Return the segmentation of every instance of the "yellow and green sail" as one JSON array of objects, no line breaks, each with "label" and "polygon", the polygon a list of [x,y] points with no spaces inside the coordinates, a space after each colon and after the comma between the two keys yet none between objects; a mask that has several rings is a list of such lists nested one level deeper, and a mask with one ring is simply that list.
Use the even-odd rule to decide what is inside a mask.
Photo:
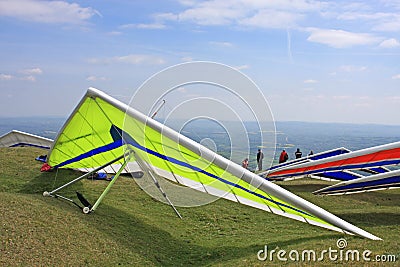
[{"label": "yellow and green sail", "polygon": [[236,164],[220,156],[178,133],[94,88],[90,88],[63,127],[54,143],[48,158],[48,165],[57,168],[94,168],[105,164],[122,155],[128,150],[134,151],[134,156],[153,168],[158,174],[169,173],[165,177],[183,185],[189,186],[198,190],[280,215],[341,232],[356,234],[372,239],[379,238],[341,219],[317,206],[242,168]]}]

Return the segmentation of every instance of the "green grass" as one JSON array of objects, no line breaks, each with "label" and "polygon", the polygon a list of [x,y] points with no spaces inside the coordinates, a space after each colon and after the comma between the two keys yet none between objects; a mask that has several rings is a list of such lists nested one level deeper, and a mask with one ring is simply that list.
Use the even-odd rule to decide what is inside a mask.
[{"label": "green grass", "polygon": [[[397,265],[400,260],[400,194],[399,190],[384,191],[346,196],[318,197],[310,193],[330,183],[321,181],[309,180],[290,181],[279,184],[291,191],[354,224],[384,239],[383,241],[373,241],[357,237],[345,235],[278,216],[256,209],[225,200],[219,200],[209,205],[193,208],[178,208],[183,217],[182,221],[177,217],[169,206],[154,200],[141,190],[131,177],[121,177],[116,183],[95,213],[85,215],[77,207],[63,201],[42,196],[43,191],[52,189],[79,176],[78,172],[68,170],[46,173],[39,173],[41,164],[33,159],[44,151],[30,148],[2,148],[0,152],[0,266],[190,266],[261,266],[282,265],[281,261],[262,262],[257,259],[257,252],[267,245],[271,249],[278,247],[287,251],[312,249],[320,252],[330,247],[336,249],[336,240],[345,237],[348,243],[347,249],[372,250],[372,255],[385,254],[397,254]],[[85,179],[62,191],[63,195],[76,198],[75,191],[81,192],[93,203],[107,185],[107,181],[94,181]],[[354,266],[375,264],[355,261],[346,263]],[[326,257],[324,265],[336,265],[341,262],[332,263]],[[286,265],[299,264],[289,260]]]}]

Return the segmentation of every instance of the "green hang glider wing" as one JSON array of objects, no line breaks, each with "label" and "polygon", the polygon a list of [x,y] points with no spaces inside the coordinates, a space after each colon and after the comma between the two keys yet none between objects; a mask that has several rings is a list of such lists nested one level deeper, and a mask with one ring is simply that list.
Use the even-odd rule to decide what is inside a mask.
[{"label": "green hang glider wing", "polygon": [[266,180],[213,152],[197,143],[94,88],[90,88],[70,117],[56,139],[48,158],[48,164],[57,168],[92,168],[100,166],[124,154],[127,149],[133,151],[134,156],[147,164],[157,174],[180,184],[217,196],[304,222],[341,232],[355,234],[372,239],[379,238],[343,220],[315,205]]}]

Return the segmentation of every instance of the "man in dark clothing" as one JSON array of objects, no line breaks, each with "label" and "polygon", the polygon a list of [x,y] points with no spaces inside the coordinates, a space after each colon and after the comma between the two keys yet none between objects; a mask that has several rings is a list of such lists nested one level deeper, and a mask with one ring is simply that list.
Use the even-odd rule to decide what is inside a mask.
[{"label": "man in dark clothing", "polygon": [[283,150],[280,155],[279,162],[280,163],[286,162],[288,159],[289,158],[288,155],[285,150]]},{"label": "man in dark clothing", "polygon": [[258,149],[257,158],[258,170],[261,171],[262,169],[262,161],[264,157],[263,152],[262,153],[261,149]]},{"label": "man in dark clothing", "polygon": [[302,153],[298,147],[297,150],[295,153],[295,157],[296,159],[301,158],[302,154]]}]

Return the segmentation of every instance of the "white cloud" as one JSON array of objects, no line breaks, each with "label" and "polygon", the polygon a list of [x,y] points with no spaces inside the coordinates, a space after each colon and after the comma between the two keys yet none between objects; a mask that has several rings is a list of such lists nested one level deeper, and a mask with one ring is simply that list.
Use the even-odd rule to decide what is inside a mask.
[{"label": "white cloud", "polygon": [[75,3],[69,3],[65,1],[46,1],[24,0],[2,0],[0,3],[0,16],[4,16],[16,18],[21,20],[45,23],[58,23],[79,24],[88,20],[96,14],[100,14],[94,9],[90,7],[82,7]]},{"label": "white cloud", "polygon": [[354,106],[360,108],[368,108],[372,106],[372,104],[367,102],[364,102],[360,103],[355,103]]},{"label": "white cloud", "polygon": [[399,17],[392,21],[390,21],[384,22],[379,24],[374,27],[373,26],[373,30],[387,32],[396,32],[400,31],[400,15]]},{"label": "white cloud", "polygon": [[349,95],[339,95],[337,96],[336,96],[331,97],[335,100],[347,100],[353,98]]},{"label": "white cloud", "polygon": [[208,43],[214,46],[225,47],[225,48],[232,47],[233,47],[233,44],[229,42],[217,42],[213,41]]},{"label": "white cloud", "polygon": [[158,65],[165,64],[166,62],[163,58],[156,56],[152,55],[138,54],[130,54],[132,55],[120,56],[105,58],[92,58],[88,60],[89,63],[96,64],[102,64],[121,63],[140,65],[144,64],[147,65]]},{"label": "white cloud", "polygon": [[379,47],[386,48],[395,48],[400,46],[400,42],[396,39],[393,38],[389,39],[382,41],[379,45]]},{"label": "white cloud", "polygon": [[163,29],[167,27],[164,24],[160,23],[152,23],[146,24],[140,23],[142,24],[125,24],[120,26],[121,29],[128,29],[132,28],[141,29]]},{"label": "white cloud", "polygon": [[386,6],[396,9],[400,9],[400,0],[380,0],[380,2],[381,2]]},{"label": "white cloud", "polygon": [[358,99],[363,101],[370,100],[371,100],[371,97],[369,96],[359,96]]},{"label": "white cloud", "polygon": [[32,75],[30,75],[28,76],[22,77],[21,80],[33,82],[36,82],[36,77]]},{"label": "white cloud", "polygon": [[122,32],[118,31],[110,31],[112,32],[108,32],[107,34],[113,36],[123,35],[122,34]]},{"label": "white cloud", "polygon": [[104,81],[109,80],[105,77],[101,77],[103,76],[100,77],[94,76],[89,76],[85,79],[88,81]]},{"label": "white cloud", "polygon": [[14,78],[12,75],[6,74],[0,74],[0,80],[6,81],[4,80],[10,80]]},{"label": "white cloud", "polygon": [[239,8],[245,9],[245,8],[257,10],[257,9],[270,8],[274,8],[282,10],[285,9],[292,9],[298,11],[305,11],[318,10],[323,7],[327,7],[328,3],[319,1],[311,0],[271,0],[267,1],[263,0],[232,0],[228,2],[223,0],[195,1],[190,0],[188,1],[184,1],[180,0],[181,4],[188,6],[192,8],[199,7],[207,7],[222,8],[226,7]]},{"label": "white cloud", "polygon": [[385,100],[388,101],[392,102],[393,103],[400,103],[400,96],[388,96],[390,97],[385,97]]},{"label": "white cloud", "polygon": [[307,39],[308,41],[318,43],[324,44],[336,48],[344,48],[361,45],[370,45],[375,44],[382,39],[371,34],[365,33],[355,33],[342,30],[326,29],[311,28],[307,30],[312,33],[310,35]]},{"label": "white cloud", "polygon": [[313,79],[308,79],[303,81],[305,82],[303,83],[309,84],[313,84],[318,83],[318,81]]},{"label": "white cloud", "polygon": [[238,9],[235,4],[227,1],[208,1],[197,4],[192,8],[187,9],[178,15],[179,20],[184,21],[190,21],[200,25],[229,25],[234,21],[239,18],[243,18],[246,13],[246,9]]},{"label": "white cloud", "polygon": [[193,57],[187,56],[186,57],[182,57],[181,60],[181,61],[185,62],[189,62],[194,61]]},{"label": "white cloud", "polygon": [[157,13],[152,16],[155,20],[159,22],[162,21],[166,21],[168,20],[173,21],[177,21],[178,19],[178,15],[171,13]]},{"label": "white cloud", "polygon": [[378,21],[387,19],[392,18],[394,14],[390,13],[377,12],[375,13],[368,13],[356,12],[352,11],[350,12],[346,12],[339,14],[337,18],[341,20],[361,20]]},{"label": "white cloud", "polygon": [[399,79],[400,79],[400,74],[399,74],[392,76],[392,79],[396,79],[394,80]]},{"label": "white cloud", "polygon": [[32,68],[30,69],[25,69],[20,71],[20,73],[28,75],[39,75],[43,73],[43,71],[39,68]]},{"label": "white cloud", "polygon": [[236,25],[267,28],[276,28],[283,29],[294,26],[299,19],[303,18],[305,13],[318,12],[321,8],[330,5],[324,2],[309,0],[273,0],[269,1],[255,0],[234,0],[230,1],[220,0],[214,0],[210,1],[188,1],[180,2],[187,8],[178,14],[168,13],[155,14],[153,17],[156,21],[186,21],[201,25]]},{"label": "white cloud", "polygon": [[249,65],[245,64],[246,65],[242,65],[234,67],[234,68],[238,70],[243,70],[248,69],[251,67]]},{"label": "white cloud", "polygon": [[339,67],[340,70],[344,72],[360,72],[368,70],[366,66],[361,66],[347,65],[343,65]]},{"label": "white cloud", "polygon": [[303,15],[297,13],[284,11],[270,10],[260,10],[258,13],[251,17],[248,17],[240,20],[239,23],[241,25],[264,28],[283,29],[290,28],[295,26],[297,21],[303,17]]},{"label": "white cloud", "polygon": [[0,74],[0,80],[4,80],[3,81],[16,79],[25,81],[36,82],[36,75],[40,75],[44,72],[39,68],[33,68],[29,69],[22,69],[17,72],[24,75],[19,75],[15,76],[8,74]]},{"label": "white cloud", "polygon": [[187,89],[183,87],[180,87],[176,89],[177,91],[183,94],[186,94],[187,93]]},{"label": "white cloud", "polygon": [[[369,10],[367,7],[363,12],[357,11],[359,10],[353,11],[346,11],[342,13],[338,14],[336,18],[340,20],[357,21],[363,23],[367,23],[372,25],[372,30],[376,31],[395,32],[400,31],[400,14],[397,12],[372,12],[373,8],[369,7]],[[391,8],[385,10],[393,10]]]}]

